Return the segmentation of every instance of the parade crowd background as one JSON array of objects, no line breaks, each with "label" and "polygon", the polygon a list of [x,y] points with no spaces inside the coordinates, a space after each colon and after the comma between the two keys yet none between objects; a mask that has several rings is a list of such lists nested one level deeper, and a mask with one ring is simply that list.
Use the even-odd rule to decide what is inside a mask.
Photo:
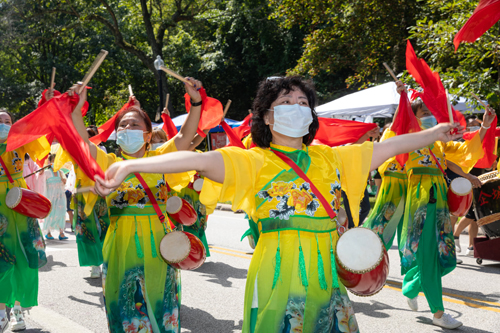
[{"label": "parade crowd background", "polygon": [[2,106],[22,116],[35,109],[42,92],[50,83],[51,67],[57,67],[56,90],[65,91],[82,77],[101,48],[110,51],[106,61],[92,80],[93,91],[89,93],[90,110],[87,124],[101,125],[121,107],[128,96],[127,84],[131,84],[138,98],[152,119],[159,105],[158,78],[162,79],[163,97],[168,91],[171,96],[169,108],[173,117],[184,113],[183,87],[156,71],[153,62],[159,54],[168,67],[184,75],[198,77],[210,93],[222,101],[233,100],[227,118],[241,120],[246,116],[261,78],[278,74],[293,73],[311,76],[315,81],[320,104],[365,87],[391,80],[381,63],[386,62],[398,73],[404,73],[406,40],[410,39],[419,57],[424,58],[439,74],[452,95],[470,97],[467,91],[474,91],[498,110],[500,103],[498,91],[500,52],[495,46],[500,40],[500,27],[498,23],[473,44],[464,44],[455,52],[453,37],[475,9],[478,1],[456,0],[404,1],[398,0],[380,1],[303,0],[285,1],[243,0],[191,1],[181,0],[125,1],[95,0],[90,1],[30,0],[4,1],[0,3],[0,99]]}]

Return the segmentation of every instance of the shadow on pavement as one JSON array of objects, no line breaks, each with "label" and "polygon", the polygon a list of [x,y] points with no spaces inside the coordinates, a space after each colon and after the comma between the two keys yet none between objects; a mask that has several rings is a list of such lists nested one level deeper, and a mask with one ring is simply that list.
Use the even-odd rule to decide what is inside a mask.
[{"label": "shadow on pavement", "polygon": [[234,320],[219,320],[215,318],[210,314],[202,310],[181,305],[180,317],[181,327],[184,331],[184,329],[194,333],[201,332],[233,333],[235,329],[241,331],[242,327],[242,320],[236,325]]},{"label": "shadow on pavement", "polygon": [[387,304],[376,301],[372,301],[372,304],[352,302],[355,314],[362,313],[370,317],[379,318],[388,318],[392,315],[386,313],[382,311],[389,310],[400,310],[404,311],[407,309],[402,309],[396,308]]},{"label": "shadow on pavement", "polygon": [[45,265],[38,270],[41,272],[46,272],[51,271],[54,266],[67,267],[67,265],[63,262],[58,261],[54,261],[52,254],[47,256],[47,261],[46,265]]},{"label": "shadow on pavement", "polygon": [[456,266],[457,269],[462,269],[471,270],[483,273],[491,273],[496,274],[500,273],[500,264],[491,264],[483,262],[482,266],[477,264],[472,265],[463,263]]},{"label": "shadow on pavement", "polygon": [[96,278],[94,278],[87,277],[83,279],[91,286],[94,287],[102,288],[102,279],[100,278],[94,279]]},{"label": "shadow on pavement", "polygon": [[201,267],[194,271],[195,272],[204,274],[204,276],[210,278],[206,281],[213,282],[219,284],[224,287],[232,287],[232,282],[228,281],[229,278],[242,279],[246,279],[247,275],[247,269],[242,269],[236,268],[232,266],[222,262],[209,262],[202,265]]},{"label": "shadow on pavement", "polygon": [[[104,304],[101,296],[99,300],[101,302],[99,303],[91,302],[86,300],[80,299],[76,297],[72,296],[68,296],[68,299],[82,304],[94,306],[100,308],[104,308]],[[85,292],[85,294],[92,295],[95,293],[89,293]]]}]

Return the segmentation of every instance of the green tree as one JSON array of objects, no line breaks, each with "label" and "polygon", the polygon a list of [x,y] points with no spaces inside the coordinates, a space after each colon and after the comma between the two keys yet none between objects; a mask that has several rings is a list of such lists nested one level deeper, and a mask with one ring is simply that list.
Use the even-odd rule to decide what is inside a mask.
[{"label": "green tree", "polygon": [[438,71],[445,86],[453,94],[470,98],[472,103],[477,104],[470,94],[472,92],[486,98],[497,110],[500,105],[499,90],[500,78],[499,74],[500,62],[500,24],[496,25],[489,30],[478,40],[471,44],[462,43],[456,53],[454,48],[453,41],[455,35],[472,14],[477,4],[475,1],[459,0],[448,1],[440,0],[432,0],[427,2],[427,6],[420,13],[421,18],[411,29],[411,38],[415,41],[414,45],[418,56],[424,58],[433,69]]}]

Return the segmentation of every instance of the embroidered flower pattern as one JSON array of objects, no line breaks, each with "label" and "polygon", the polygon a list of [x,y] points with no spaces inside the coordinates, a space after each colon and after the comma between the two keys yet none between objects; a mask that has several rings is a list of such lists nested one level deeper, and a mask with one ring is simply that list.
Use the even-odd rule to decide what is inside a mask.
[{"label": "embroidered flower pattern", "polygon": [[334,198],[331,203],[331,204],[333,208],[337,213],[340,208],[341,204],[341,186],[339,182],[338,181],[334,182],[336,183],[330,184],[331,188],[330,195],[331,193],[334,197]]},{"label": "embroidered flower pattern", "polygon": [[130,206],[136,206],[139,208],[144,208],[145,205],[149,200],[145,191],[141,184],[135,186],[130,182],[125,182],[116,190],[118,194],[115,198],[111,200],[111,205],[115,206],[121,209]]},{"label": "embroidered flower pattern", "polygon": [[157,181],[156,189],[157,188],[158,188],[158,192],[156,194],[156,198],[159,203],[164,203],[167,201],[168,197],[168,190],[165,181],[162,179],[161,179]]},{"label": "embroidered flower pattern", "polygon": [[20,160],[18,153],[15,151],[13,151],[14,157],[12,160],[12,164],[14,167],[14,171],[15,173],[19,172],[23,170],[23,162],[21,158]]},{"label": "embroidered flower pattern", "polygon": [[261,191],[258,194],[259,197],[265,199],[270,202],[275,198],[278,202],[275,210],[270,210],[270,217],[288,220],[290,216],[296,213],[305,212],[306,215],[313,217],[320,205],[315,195],[310,190],[310,183],[303,183],[298,189],[296,184],[292,182],[288,183],[281,181],[273,182],[270,189]]}]

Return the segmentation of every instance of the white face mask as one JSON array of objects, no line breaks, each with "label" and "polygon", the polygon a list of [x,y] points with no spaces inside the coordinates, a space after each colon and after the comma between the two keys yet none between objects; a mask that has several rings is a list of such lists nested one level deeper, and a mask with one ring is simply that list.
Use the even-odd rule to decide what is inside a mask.
[{"label": "white face mask", "polygon": [[161,142],[163,143],[152,143],[151,146],[151,150],[153,151],[162,146],[165,142]]},{"label": "white face mask", "polygon": [[471,132],[472,132],[476,131],[480,129],[480,126],[472,126],[467,129]]},{"label": "white face mask", "polygon": [[123,151],[128,154],[133,154],[139,151],[143,147],[145,143],[142,130],[134,130],[126,129],[117,132],[117,142],[120,146]]},{"label": "white face mask", "polygon": [[276,132],[287,136],[296,138],[301,137],[309,133],[309,126],[313,120],[311,107],[301,106],[298,104],[293,105],[279,105],[274,107],[274,113],[274,121],[273,128]]}]

